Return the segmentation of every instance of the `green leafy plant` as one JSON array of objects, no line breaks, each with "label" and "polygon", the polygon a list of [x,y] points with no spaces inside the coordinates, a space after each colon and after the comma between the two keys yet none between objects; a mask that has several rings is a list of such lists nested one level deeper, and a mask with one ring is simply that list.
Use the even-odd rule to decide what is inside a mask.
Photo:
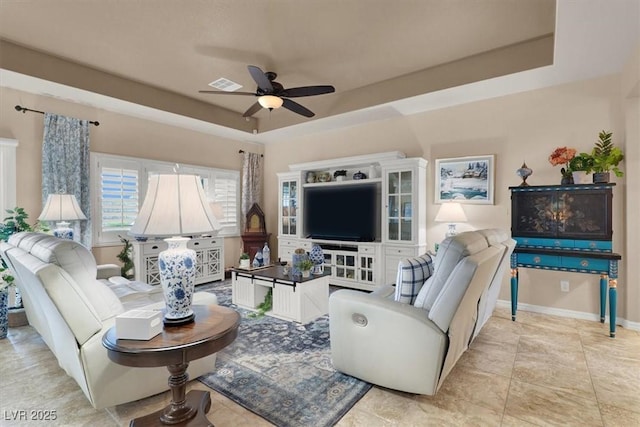
[{"label": "green leafy plant", "polygon": [[244,252],[240,255],[239,259],[241,260],[246,259],[250,259],[249,254],[245,252]]},{"label": "green leafy plant", "polygon": [[314,265],[312,261],[308,259],[303,259],[303,260],[297,263],[296,267],[301,271],[308,271],[312,269]]},{"label": "green leafy plant", "polygon": [[133,271],[134,267],[134,263],[131,257],[132,244],[129,240],[119,235],[120,241],[125,245],[121,251],[117,256],[118,260],[119,260],[124,264],[121,268],[121,276],[130,279],[134,277]]},{"label": "green leafy plant", "polygon": [[[29,217],[24,208],[16,207],[13,209],[7,209],[6,212],[10,215],[4,218],[3,223],[0,224],[0,241],[6,241],[14,233],[25,231],[48,231],[48,227],[44,224],[38,221],[32,226],[27,221],[28,217]],[[3,259],[0,258],[0,290],[5,289],[11,286],[15,285],[15,279],[8,268]],[[18,303],[15,308],[21,308],[22,304],[21,299],[17,299]]]},{"label": "green leafy plant", "polygon": [[581,153],[574,157],[569,163],[569,169],[572,171],[583,171],[589,173],[593,171],[593,158],[590,154],[586,153]]},{"label": "green leafy plant", "polygon": [[4,290],[13,285],[15,280],[13,276],[9,274],[10,272],[7,267],[3,266],[0,266],[0,291]]},{"label": "green leafy plant", "polygon": [[612,170],[617,177],[621,177],[625,174],[616,166],[624,159],[624,155],[619,147],[615,147],[612,141],[612,132],[607,132],[603,130],[599,134],[599,139],[592,150],[591,155],[593,159],[593,171],[596,173],[604,173]]},{"label": "green leafy plant", "polygon": [[257,311],[249,314],[248,317],[254,318],[258,318],[264,316],[266,312],[271,311],[273,302],[272,297],[272,289],[269,289],[267,293],[263,302],[257,306]]},{"label": "green leafy plant", "polygon": [[29,217],[24,208],[16,207],[13,209],[7,209],[6,211],[9,215],[3,219],[3,222],[0,226],[0,239],[5,241],[14,233],[25,231],[40,231],[44,232],[49,231],[49,228],[38,220],[32,227],[27,221],[28,217]]}]

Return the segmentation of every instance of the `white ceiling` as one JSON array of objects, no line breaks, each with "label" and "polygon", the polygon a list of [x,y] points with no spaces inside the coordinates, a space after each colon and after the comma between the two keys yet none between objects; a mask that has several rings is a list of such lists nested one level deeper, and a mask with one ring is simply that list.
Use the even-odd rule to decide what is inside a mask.
[{"label": "white ceiling", "polygon": [[[193,115],[169,108],[156,108],[110,92],[110,87],[94,90],[90,84],[76,86],[42,70],[31,72],[3,54],[0,85],[75,101],[110,110],[241,140],[264,142],[402,115],[618,72],[640,40],[640,3],[636,0],[557,0],[477,0],[327,0],[323,1],[289,0],[271,1],[249,0],[136,1],[24,0],[0,0],[0,37],[7,42],[86,66],[84,74],[95,73],[95,81],[105,73],[129,80],[160,93],[191,99],[201,112]],[[238,117],[256,101],[254,97],[198,94],[212,81],[223,76],[244,86],[241,91],[254,92],[255,86],[246,69],[248,63],[279,74],[277,80],[286,87],[328,84],[336,86],[336,94],[295,99],[318,114],[310,120],[286,110],[260,111],[250,129],[215,119],[226,116]],[[514,60],[501,66],[497,55],[530,45],[546,56],[539,42],[551,38],[553,65],[527,60],[533,53],[516,65]]]}]

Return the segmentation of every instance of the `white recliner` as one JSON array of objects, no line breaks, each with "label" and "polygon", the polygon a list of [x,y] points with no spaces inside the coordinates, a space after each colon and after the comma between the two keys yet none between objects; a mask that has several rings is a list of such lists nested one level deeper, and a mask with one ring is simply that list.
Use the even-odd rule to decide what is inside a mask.
[{"label": "white recliner", "polygon": [[341,372],[384,387],[411,393],[430,395],[435,394],[460,357],[491,315],[511,252],[515,244],[503,230],[493,229],[478,231],[466,232],[444,239],[432,264],[428,255],[405,260],[400,263],[396,286],[381,287],[372,293],[350,290],[340,290],[331,294],[329,305],[331,351],[333,366]]},{"label": "white recliner", "polygon": [[[103,334],[115,324],[115,316],[132,308],[158,309],[164,307],[163,295],[159,286],[153,287],[142,284],[127,290],[126,280],[105,280],[111,273],[119,274],[119,267],[98,268],[91,252],[79,243],[40,233],[23,232],[12,235],[7,242],[0,242],[0,254],[15,272],[29,323],[35,328],[56,357],[61,368],[76,381],[92,405],[98,409],[133,401],[168,390],[169,373],[166,368],[135,368],[118,365],[110,360],[102,343]],[[190,362],[188,372],[190,377],[194,378],[214,370],[216,354]],[[196,292],[193,299],[195,304],[217,304],[217,298],[212,293]],[[117,298],[116,288],[123,298]]]}]

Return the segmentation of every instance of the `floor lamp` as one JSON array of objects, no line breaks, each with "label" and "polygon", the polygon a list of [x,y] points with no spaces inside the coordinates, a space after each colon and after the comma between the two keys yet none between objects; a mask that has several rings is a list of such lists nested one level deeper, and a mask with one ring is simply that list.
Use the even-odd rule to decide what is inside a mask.
[{"label": "floor lamp", "polygon": [[163,323],[168,326],[182,325],[192,322],[195,316],[191,307],[195,284],[196,260],[196,252],[186,246],[191,236],[206,234],[215,234],[221,227],[211,211],[209,203],[205,196],[200,177],[195,175],[170,174],[166,175],[155,175],[150,178],[148,189],[141,210],[128,234],[139,237],[159,237],[174,236],[164,239],[169,248],[159,253],[158,264],[166,307]]},{"label": "floor lamp", "polygon": [[42,221],[56,221],[56,227],[53,231],[53,235],[60,238],[74,240],[74,232],[68,221],[83,220],[87,219],[80,208],[75,195],[69,194],[49,194],[43,210],[38,219]]}]

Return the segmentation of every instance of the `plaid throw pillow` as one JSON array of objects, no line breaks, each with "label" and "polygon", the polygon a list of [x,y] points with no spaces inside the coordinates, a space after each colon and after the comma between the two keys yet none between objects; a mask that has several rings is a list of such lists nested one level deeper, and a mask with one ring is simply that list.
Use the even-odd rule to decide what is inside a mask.
[{"label": "plaid throw pillow", "polygon": [[426,280],[430,277],[433,272],[433,262],[430,255],[425,254],[418,257],[405,259],[399,262],[396,283],[395,296],[395,300],[402,303],[413,304],[420,290],[423,286]]}]

